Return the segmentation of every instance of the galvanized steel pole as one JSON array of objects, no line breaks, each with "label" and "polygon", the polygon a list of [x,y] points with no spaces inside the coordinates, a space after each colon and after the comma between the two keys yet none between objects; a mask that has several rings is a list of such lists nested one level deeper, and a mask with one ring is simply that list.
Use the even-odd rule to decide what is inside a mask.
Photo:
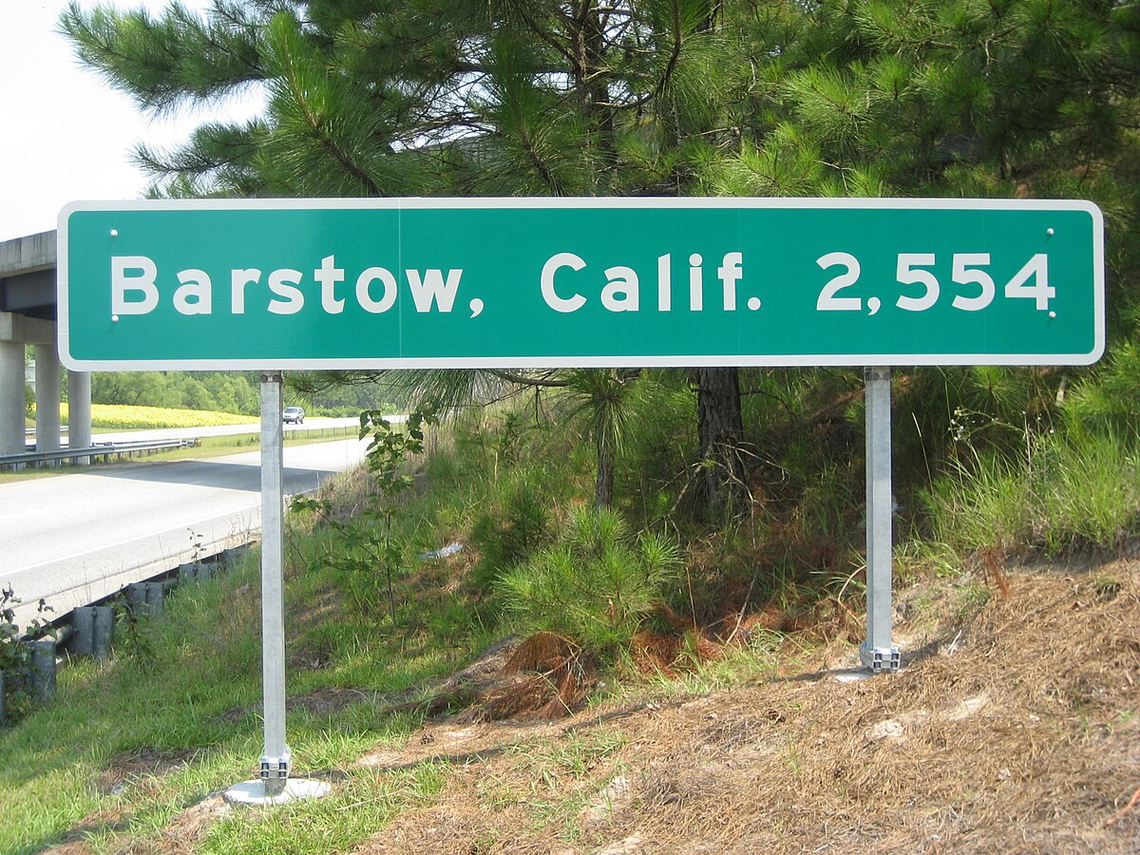
[{"label": "galvanized steel pole", "polygon": [[867,555],[866,586],[867,616],[867,637],[860,649],[860,661],[874,673],[899,670],[901,653],[892,643],[892,517],[893,513],[890,370],[884,367],[865,370],[866,410],[866,495],[867,519],[866,533]]},{"label": "galvanized steel pole", "polygon": [[228,802],[257,805],[283,804],[295,799],[315,798],[327,793],[331,787],[324,781],[291,778],[291,753],[286,743],[284,609],[284,559],[283,428],[282,423],[283,377],[280,372],[264,372],[261,377],[261,466],[262,538],[261,577],[262,592],[263,705],[264,750],[260,760],[260,778],[235,784],[224,793]]},{"label": "galvanized steel pole", "polygon": [[277,796],[283,792],[290,771],[290,753],[285,741],[285,677],[283,555],[283,429],[282,422],[283,378],[280,372],[270,372],[261,376],[261,459],[262,547],[261,557],[264,751],[260,764],[260,775],[267,796]]}]

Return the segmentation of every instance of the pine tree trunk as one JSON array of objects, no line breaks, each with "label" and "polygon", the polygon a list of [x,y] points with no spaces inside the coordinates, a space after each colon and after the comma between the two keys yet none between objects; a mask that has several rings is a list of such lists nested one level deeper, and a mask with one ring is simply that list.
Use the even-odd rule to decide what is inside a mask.
[{"label": "pine tree trunk", "polygon": [[698,435],[701,465],[699,488],[701,497],[710,518],[714,518],[739,501],[744,494],[745,469],[740,447],[743,441],[743,430],[738,368],[699,368],[698,373]]},{"label": "pine tree trunk", "polygon": [[610,507],[612,503],[615,467],[615,460],[612,450],[604,446],[599,446],[597,456],[597,475],[595,503],[598,508]]}]

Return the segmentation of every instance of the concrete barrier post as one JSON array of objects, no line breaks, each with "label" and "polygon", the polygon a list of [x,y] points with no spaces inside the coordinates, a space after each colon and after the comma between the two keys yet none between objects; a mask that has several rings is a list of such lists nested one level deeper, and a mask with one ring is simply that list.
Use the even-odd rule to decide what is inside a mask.
[{"label": "concrete barrier post", "polygon": [[162,581],[146,583],[146,613],[151,617],[158,617],[162,615],[163,611],[163,606],[164,586]]},{"label": "concrete barrier post", "polygon": [[145,582],[132,583],[127,586],[126,593],[128,606],[136,615],[141,617],[147,613],[146,596],[146,589],[147,587]]},{"label": "concrete barrier post", "polygon": [[188,563],[180,564],[178,570],[179,584],[189,584],[198,581],[198,575],[200,566],[197,561]]}]

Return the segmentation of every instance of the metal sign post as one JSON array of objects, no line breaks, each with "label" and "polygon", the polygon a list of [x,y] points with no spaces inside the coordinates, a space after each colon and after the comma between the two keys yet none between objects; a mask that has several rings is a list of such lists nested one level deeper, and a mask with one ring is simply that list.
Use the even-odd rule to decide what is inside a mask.
[{"label": "metal sign post", "polygon": [[261,574],[262,596],[264,749],[260,764],[260,774],[267,796],[277,796],[283,791],[290,769],[290,753],[285,741],[284,604],[283,587],[283,506],[282,473],[283,463],[282,374],[274,372],[261,375],[261,475],[262,539]]},{"label": "metal sign post", "polygon": [[260,761],[260,780],[242,782],[226,791],[226,798],[231,801],[252,804],[278,804],[295,799],[323,795],[329,788],[326,783],[304,779],[290,779],[291,757],[286,741],[285,689],[283,492],[283,426],[282,422],[283,376],[280,372],[266,372],[261,375],[261,516],[262,537],[261,558],[263,709],[264,749]]},{"label": "metal sign post", "polygon": [[866,408],[866,502],[867,514],[866,537],[867,566],[866,572],[867,637],[860,649],[860,662],[874,673],[900,670],[900,650],[892,644],[892,525],[893,503],[892,480],[890,369],[865,369]]}]

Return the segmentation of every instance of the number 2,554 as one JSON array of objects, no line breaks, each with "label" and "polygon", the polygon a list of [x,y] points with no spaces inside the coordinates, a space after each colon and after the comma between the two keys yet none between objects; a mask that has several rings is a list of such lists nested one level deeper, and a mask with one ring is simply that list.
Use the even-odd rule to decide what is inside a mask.
[{"label": "number 2,554", "polygon": [[[956,287],[952,302],[953,308],[971,312],[983,310],[994,301],[997,290],[994,280],[986,269],[991,263],[990,253],[955,253],[952,257],[951,281]],[[895,304],[902,310],[920,312],[932,308],[940,299],[942,286],[932,269],[937,263],[934,253],[900,253],[897,257],[896,279],[904,287]],[[820,311],[863,311],[862,297],[840,295],[843,290],[855,285],[861,274],[860,262],[855,256],[844,252],[830,252],[817,259],[818,266],[825,270],[841,266],[846,270],[827,282],[819,294],[816,308]],[[1033,299],[1037,310],[1048,311],[1050,299],[1055,296],[1055,288],[1049,285],[1047,254],[1034,254],[1004,286],[1004,297]],[[867,301],[873,315],[878,311],[880,300],[873,297]]]}]

